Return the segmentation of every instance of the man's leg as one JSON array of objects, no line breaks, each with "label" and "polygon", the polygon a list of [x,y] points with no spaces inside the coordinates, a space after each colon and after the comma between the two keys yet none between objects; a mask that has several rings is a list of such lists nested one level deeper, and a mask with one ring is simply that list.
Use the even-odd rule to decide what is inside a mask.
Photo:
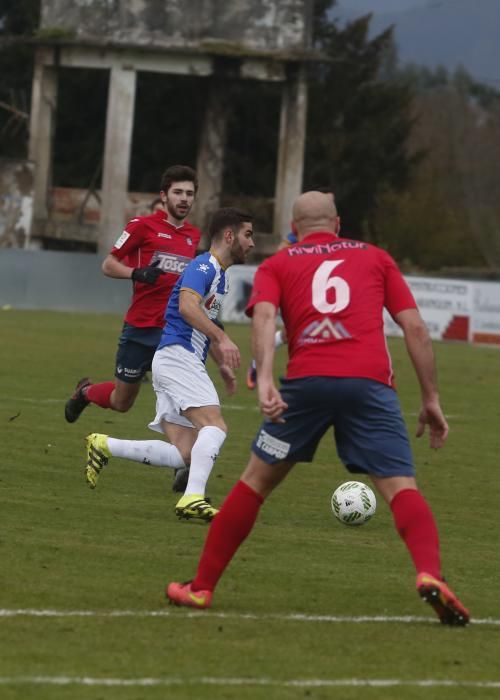
[{"label": "man's leg", "polygon": [[175,507],[176,515],[181,519],[188,519],[195,518],[210,521],[218,511],[212,507],[205,497],[206,484],[213,468],[214,463],[225,440],[227,432],[227,428],[221,414],[220,406],[211,406],[193,407],[183,411],[183,415],[197,428],[198,434],[191,451],[189,475],[184,494]]},{"label": "man's leg", "polygon": [[408,549],[417,572],[417,590],[422,598],[433,606],[443,624],[464,625],[469,621],[469,613],[443,581],[441,570],[439,537],[437,527],[430,507],[418,489],[414,477],[392,477],[386,478],[372,477],[373,483],[391,508],[396,528]]},{"label": "man's leg", "polygon": [[121,335],[119,342],[115,363],[116,368],[114,381],[109,381],[92,384],[88,378],[84,378],[78,382],[74,392],[65,405],[65,419],[71,423],[75,422],[86,407],[91,404],[107,409],[111,409],[120,412],[126,412],[132,407],[139,392],[143,377],[151,365],[152,358],[154,354],[154,347],[131,341]]},{"label": "man's leg", "polygon": [[[119,379],[115,379],[115,386],[109,397],[109,407],[113,410],[120,412],[126,412],[132,407],[141,388],[142,381],[142,377],[135,382],[125,382]],[[87,394],[91,400],[92,390],[93,387],[90,387]]]},{"label": "man's leg", "polygon": [[286,476],[293,466],[291,462],[281,462],[271,465],[267,464],[253,453],[249,462],[240,479],[227,496],[218,514],[211,524],[200,559],[195,579],[189,584],[171,583],[167,589],[167,597],[176,604],[202,608],[210,606],[213,591],[224,571],[238,549],[251,531],[258,515],[261,506],[265,499]]},{"label": "man's leg", "polygon": [[191,458],[191,451],[197,436],[197,431],[193,428],[187,431],[181,426],[164,421],[162,427],[169,442],[177,447],[182,456],[184,462],[184,466],[175,469],[172,485],[172,492],[184,494],[189,477],[189,470]]},{"label": "man's leg", "polygon": [[159,340],[160,330],[148,328],[133,328],[125,327],[119,339],[115,362],[115,381],[91,385],[86,391],[86,396],[89,401],[103,408],[109,408],[118,412],[127,412],[133,405],[141,387],[142,379],[146,373],[150,369],[156,346],[154,340]]},{"label": "man's leg", "polygon": [[108,382],[89,384],[84,391],[84,396],[87,401],[87,404],[92,403],[102,408],[109,408],[118,412],[127,412],[133,405],[142,385],[140,380],[133,383],[123,381],[116,378],[114,382],[108,381]]},{"label": "man's leg", "polygon": [[[102,468],[107,465],[111,457],[118,457],[153,466],[166,467],[176,469],[186,468],[186,462],[182,454],[188,455],[196,437],[196,431],[192,428],[170,424],[163,420],[162,427],[165,434],[173,436],[172,444],[159,440],[126,440],[118,439],[102,434],[94,433],[86,437],[87,449],[87,461],[85,469],[86,480],[91,488],[95,488]],[[171,430],[167,432],[167,425],[172,425]]]},{"label": "man's leg", "polygon": [[438,532],[431,509],[417,488],[416,480],[412,477],[390,477],[386,478],[372,477],[373,483],[391,508],[396,528],[407,547],[412,558],[417,573],[424,571],[436,577],[441,578],[440,550]]}]

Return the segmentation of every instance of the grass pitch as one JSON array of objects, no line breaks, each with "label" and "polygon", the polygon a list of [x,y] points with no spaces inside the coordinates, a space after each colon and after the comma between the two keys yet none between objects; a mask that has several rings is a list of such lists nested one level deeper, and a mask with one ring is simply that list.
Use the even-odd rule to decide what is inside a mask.
[{"label": "grass pitch", "polygon": [[[381,501],[374,519],[361,528],[347,528],[334,521],[328,501],[335,487],[350,477],[339,463],[330,440],[325,438],[313,465],[299,465],[264,506],[255,529],[230,566],[215,593],[213,609],[202,613],[167,607],[163,591],[167,581],[192,578],[206,532],[206,525],[176,521],[170,471],[112,458],[94,492],[86,486],[83,475],[85,434],[95,431],[137,440],[156,437],[145,427],[155,412],[152,387],[145,384],[134,408],[124,415],[89,407],[73,426],[65,422],[62,409],[78,378],[87,374],[97,381],[111,378],[121,319],[115,316],[11,311],[0,311],[0,424],[2,428],[0,487],[0,695],[1,699],[200,699],[390,698],[499,698],[500,618],[498,537],[500,396],[500,352],[496,349],[436,343],[443,405],[452,428],[447,446],[439,452],[430,452],[426,439],[413,440],[419,484],[433,507],[440,529],[444,570],[450,584],[473,613],[473,623],[466,629],[443,628],[414,592],[414,571],[405,547],[394,532],[390,512]],[[255,395],[245,389],[244,372],[249,356],[249,327],[234,326],[227,329],[240,346],[244,358],[236,396],[222,399],[230,431],[209,483],[209,494],[218,505],[246,465],[250,442],[260,421]],[[413,436],[419,401],[417,384],[401,340],[390,342],[403,410]],[[287,350],[278,351],[283,366]]]}]

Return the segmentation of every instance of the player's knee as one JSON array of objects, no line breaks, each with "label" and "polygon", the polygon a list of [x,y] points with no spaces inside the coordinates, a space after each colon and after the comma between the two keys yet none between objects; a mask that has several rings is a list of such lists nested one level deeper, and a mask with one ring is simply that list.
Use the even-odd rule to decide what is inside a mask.
[{"label": "player's knee", "polygon": [[118,398],[114,397],[112,408],[118,412],[124,413],[128,412],[133,405],[136,397],[128,398]]},{"label": "player's knee", "polygon": [[218,428],[223,431],[226,435],[227,437],[228,430],[227,425],[221,415],[218,419],[213,421],[212,424],[213,426]]}]

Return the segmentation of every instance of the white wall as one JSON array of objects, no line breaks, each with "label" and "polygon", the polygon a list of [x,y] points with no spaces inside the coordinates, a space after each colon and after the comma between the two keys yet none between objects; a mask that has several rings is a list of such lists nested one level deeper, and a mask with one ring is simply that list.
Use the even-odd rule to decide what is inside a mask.
[{"label": "white wall", "polygon": [[[459,340],[475,342],[500,344],[500,282],[475,282],[466,280],[430,277],[405,276],[433,339],[446,340]],[[223,321],[249,322],[243,311],[251,289],[256,267],[250,266],[233,266],[228,272],[230,278],[231,290],[228,298],[224,304],[222,315]],[[386,335],[399,336],[402,332],[387,312],[385,318]]]},{"label": "white wall", "polygon": [[[129,304],[132,284],[126,280],[115,280],[104,277],[101,271],[101,257],[93,254],[7,249],[0,249],[0,307],[123,314]],[[459,340],[500,345],[500,282],[476,282],[457,279],[405,276],[416,299],[419,308],[433,338],[441,340]],[[249,323],[244,311],[250,293],[256,266],[239,265],[229,268],[230,292],[222,309],[222,320],[227,322]],[[385,322],[387,335],[400,335],[399,328],[386,313]]]}]

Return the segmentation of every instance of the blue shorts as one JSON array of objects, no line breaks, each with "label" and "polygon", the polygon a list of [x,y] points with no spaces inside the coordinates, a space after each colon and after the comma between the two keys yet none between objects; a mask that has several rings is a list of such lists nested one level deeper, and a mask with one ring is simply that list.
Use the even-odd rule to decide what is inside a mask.
[{"label": "blue shorts", "polygon": [[296,462],[311,462],[321,439],[327,430],[332,426],[338,455],[348,470],[353,473],[364,473],[379,477],[402,476],[414,476],[415,470],[407,430],[402,415],[396,391],[383,384],[366,378],[305,377],[299,379],[283,380],[279,391],[289,406],[283,416],[285,423],[281,424],[266,420],[262,424],[252,445],[253,453],[270,465],[279,461]]},{"label": "blue shorts", "polygon": [[142,328],[133,326],[125,322],[119,339],[116,357],[115,377],[120,380],[127,383],[137,383],[141,381],[146,372],[150,370],[153,357],[160,340],[162,333],[162,329],[152,327]]}]

